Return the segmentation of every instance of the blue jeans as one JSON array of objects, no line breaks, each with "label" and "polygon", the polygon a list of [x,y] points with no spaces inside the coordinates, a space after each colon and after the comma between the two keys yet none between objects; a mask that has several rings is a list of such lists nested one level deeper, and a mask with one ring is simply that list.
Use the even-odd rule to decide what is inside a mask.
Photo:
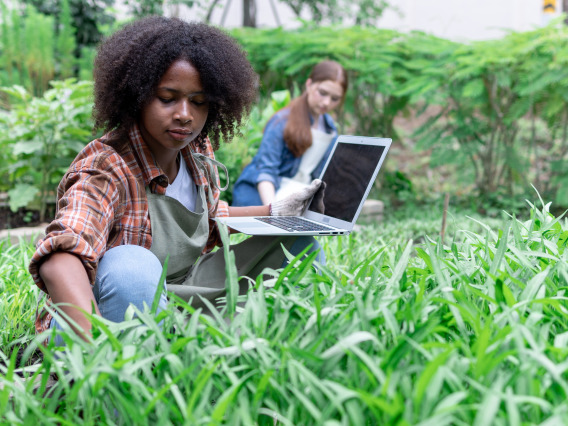
[{"label": "blue jeans", "polygon": [[[120,322],[124,320],[125,313],[130,304],[143,311],[145,303],[149,308],[152,304],[162,271],[162,266],[159,260],[151,251],[140,246],[132,245],[123,245],[111,249],[106,252],[99,262],[93,292],[97,304],[102,317],[114,322]],[[158,312],[166,307],[167,300],[165,293],[160,297]],[[49,327],[56,327],[61,330],[61,327],[56,318],[53,318]],[[63,340],[57,335],[56,345],[60,346],[64,345]]]},{"label": "blue jeans", "polygon": [[[102,317],[113,322],[123,322],[126,311],[130,304],[142,311],[145,304],[149,307],[152,305],[162,271],[162,266],[159,260],[151,251],[140,246],[132,245],[123,245],[111,249],[106,252],[99,262],[93,293]],[[291,246],[290,253],[294,255],[298,254],[309,245],[314,244],[308,252],[319,251],[316,259],[321,265],[325,264],[325,255],[318,242],[312,237],[298,237]],[[167,304],[167,298],[164,292],[159,301],[158,312],[164,309]],[[60,325],[54,317],[49,326],[61,329]],[[64,343],[61,338],[57,336],[56,344],[61,347]],[[238,250],[238,244],[231,247]],[[288,264],[285,259],[282,266]]]}]

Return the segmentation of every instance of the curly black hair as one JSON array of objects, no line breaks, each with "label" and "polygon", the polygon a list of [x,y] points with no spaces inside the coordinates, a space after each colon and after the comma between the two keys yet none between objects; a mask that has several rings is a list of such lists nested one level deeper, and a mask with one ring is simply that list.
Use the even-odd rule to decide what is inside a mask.
[{"label": "curly black hair", "polygon": [[93,110],[95,129],[114,130],[120,135],[126,134],[129,128],[138,121],[142,108],[151,98],[160,80],[172,63],[179,59],[188,60],[199,72],[202,85],[209,98],[209,109],[207,121],[197,140],[202,146],[207,135],[215,149],[219,148],[219,139],[229,142],[234,135],[239,133],[239,127],[248,114],[257,94],[258,78],[242,49],[235,40],[220,29],[202,23],[186,22],[176,18],[153,16],[132,22],[103,41],[99,47],[94,64],[94,92],[95,98]]}]

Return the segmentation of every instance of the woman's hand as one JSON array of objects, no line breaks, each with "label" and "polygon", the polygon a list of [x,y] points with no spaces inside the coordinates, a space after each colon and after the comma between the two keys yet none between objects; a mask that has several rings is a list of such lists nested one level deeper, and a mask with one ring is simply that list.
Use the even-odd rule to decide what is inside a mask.
[{"label": "woman's hand", "polygon": [[314,195],[323,183],[320,179],[314,179],[309,186],[295,193],[294,193],[283,199],[275,202],[270,205],[270,216],[296,216],[301,215]]}]

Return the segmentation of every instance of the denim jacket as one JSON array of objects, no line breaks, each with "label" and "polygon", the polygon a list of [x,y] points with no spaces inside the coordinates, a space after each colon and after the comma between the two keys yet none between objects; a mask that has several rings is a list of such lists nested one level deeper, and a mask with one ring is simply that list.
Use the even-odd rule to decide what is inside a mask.
[{"label": "denim jacket", "polygon": [[[277,191],[280,187],[281,177],[295,177],[300,165],[301,157],[295,157],[288,148],[284,140],[283,135],[288,118],[290,110],[286,107],[275,114],[266,125],[260,147],[257,153],[250,164],[246,166],[235,184],[233,191],[233,206],[239,206],[262,205],[257,188],[257,184],[262,181],[269,181],[273,183]],[[318,178],[337,138],[337,129],[330,115],[324,113],[324,121],[327,133],[336,133],[335,137],[330,144],[324,156],[312,173],[312,179]]]}]

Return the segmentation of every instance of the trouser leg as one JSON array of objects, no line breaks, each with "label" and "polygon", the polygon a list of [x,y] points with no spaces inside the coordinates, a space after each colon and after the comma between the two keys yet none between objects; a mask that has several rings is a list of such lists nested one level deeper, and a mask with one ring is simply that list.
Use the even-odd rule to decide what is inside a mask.
[{"label": "trouser leg", "polygon": [[[321,265],[326,265],[326,259],[325,254],[319,243],[314,237],[309,236],[305,236],[296,238],[293,244],[289,250],[291,254],[295,256],[301,252],[310,245],[312,246],[307,253],[311,253],[315,251],[318,253],[315,260]],[[284,266],[288,263],[285,259],[283,266]]]},{"label": "trouser leg", "polygon": [[[116,322],[123,321],[126,310],[130,304],[141,310],[152,305],[162,271],[162,266],[159,260],[151,251],[140,246],[132,245],[123,245],[111,249],[106,252],[99,262],[95,284],[93,288],[93,292],[102,316],[107,319]],[[162,293],[158,307],[158,311],[164,309],[167,303],[166,295]]]},{"label": "trouser leg", "polygon": [[[309,245],[313,245],[310,251],[318,250],[317,259],[321,264],[325,264],[325,256],[322,249],[313,237],[255,236],[230,247],[234,254],[238,277],[246,276],[255,279],[266,268],[278,269],[288,264],[282,249],[282,245],[295,256]],[[192,298],[192,305],[197,308],[205,306],[200,298],[202,297],[210,301],[225,295],[226,267],[223,249],[201,256],[183,284],[175,285],[168,285],[168,290],[173,292],[184,300]],[[239,293],[243,294],[248,291],[249,281],[242,278],[239,283]]]},{"label": "trouser leg", "polygon": [[[131,245],[125,245],[113,248],[107,251],[99,262],[93,293],[102,317],[114,322],[123,321],[126,310],[131,304],[143,311],[145,304],[149,307],[152,305],[162,271],[162,266],[156,256],[149,250],[139,246]],[[167,303],[166,295],[162,294],[159,302],[158,311],[164,309]],[[49,326],[61,329],[58,318],[54,318]],[[63,345],[62,339],[58,336],[56,345]]]}]

